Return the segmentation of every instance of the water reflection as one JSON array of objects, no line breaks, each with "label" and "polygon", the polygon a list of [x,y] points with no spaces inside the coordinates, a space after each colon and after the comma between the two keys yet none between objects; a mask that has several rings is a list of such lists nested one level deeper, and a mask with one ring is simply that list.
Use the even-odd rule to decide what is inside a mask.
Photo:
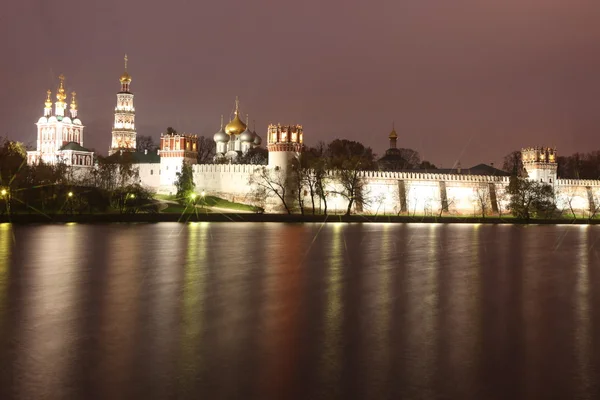
[{"label": "water reflection", "polygon": [[422,262],[410,262],[408,272],[413,288],[409,289],[408,306],[407,312],[409,316],[407,342],[408,363],[406,371],[409,375],[407,381],[410,382],[411,390],[413,396],[420,392],[425,398],[433,396],[434,380],[436,372],[438,353],[438,344],[435,333],[437,329],[439,306],[439,281],[438,283],[440,248],[439,237],[440,227],[437,223],[420,227],[424,228],[423,235],[424,246],[415,246],[411,248],[411,256],[420,259]]},{"label": "water reflection", "polygon": [[13,226],[0,224],[0,388],[0,399],[21,398],[379,398],[460,399],[598,398],[600,383],[594,371],[600,370],[596,331],[600,323],[600,296],[595,284],[600,270],[595,244],[600,240],[600,227],[380,224],[193,224]]},{"label": "water reflection", "polygon": [[575,331],[575,344],[577,363],[577,372],[578,390],[580,398],[590,398],[591,376],[591,356],[592,352],[591,315],[590,276],[590,254],[591,250],[589,239],[591,228],[588,226],[579,227],[578,238],[578,246],[577,263],[575,264],[576,272],[575,309],[575,319],[574,323]]},{"label": "water reflection", "polygon": [[49,393],[68,392],[68,388],[72,385],[70,372],[77,355],[73,350],[76,346],[79,338],[78,323],[81,297],[79,281],[83,270],[79,266],[84,237],[80,233],[81,227],[76,225],[68,226],[44,226],[32,233],[26,244],[26,265],[28,270],[27,281],[30,293],[27,300],[23,302],[19,333],[16,344],[18,350],[16,365],[25,375],[18,382],[16,390],[19,398],[36,398],[41,393]]},{"label": "water reflection", "polygon": [[343,285],[342,276],[343,276],[345,244],[343,235],[347,225],[339,223],[334,223],[329,230],[331,237],[331,249],[326,265],[326,293],[324,298],[323,333],[321,355],[319,364],[320,378],[320,386],[328,397],[335,398],[340,395],[341,382],[342,361],[341,357],[343,305],[341,300]]},{"label": "water reflection", "polygon": [[98,368],[108,384],[102,389],[110,398],[119,398],[135,388],[128,388],[128,383],[132,380],[135,373],[135,350],[138,343],[136,333],[140,306],[140,287],[143,282],[144,277],[141,272],[140,258],[142,249],[140,239],[141,231],[137,231],[132,227],[125,227],[121,229],[111,229],[108,234],[106,251],[108,258],[104,280],[102,297],[99,310],[101,322],[99,336],[100,351],[102,355],[98,363]]},{"label": "water reflection", "polygon": [[5,320],[8,310],[8,288],[10,277],[10,266],[12,242],[12,228],[10,224],[6,223],[0,223],[0,338],[2,337],[2,333],[6,328]]},{"label": "water reflection", "polygon": [[182,312],[179,366],[180,386],[181,390],[180,394],[184,395],[193,388],[195,379],[204,375],[206,366],[202,364],[203,358],[196,355],[202,354],[202,334],[205,315],[205,289],[208,264],[208,223],[190,223],[188,227],[188,240],[186,248],[186,255],[182,293]]}]

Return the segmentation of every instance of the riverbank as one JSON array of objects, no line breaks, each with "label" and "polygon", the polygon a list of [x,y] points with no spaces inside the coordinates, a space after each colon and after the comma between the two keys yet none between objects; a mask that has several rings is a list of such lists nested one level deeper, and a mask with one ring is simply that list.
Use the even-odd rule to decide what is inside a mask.
[{"label": "riverbank", "polygon": [[168,222],[271,222],[300,223],[309,222],[313,223],[332,222],[363,223],[465,223],[470,224],[475,223],[498,224],[566,224],[593,225],[600,224],[600,219],[535,219],[527,220],[510,217],[503,218],[495,217],[484,218],[478,217],[460,217],[450,216],[434,217],[410,216],[338,215],[306,215],[231,213],[188,213],[184,214],[178,213],[169,213],[147,214],[76,214],[72,215],[64,214],[51,215],[33,214],[26,214],[4,215],[0,216],[0,222],[25,223],[67,223],[71,222],[82,223],[145,223]]}]

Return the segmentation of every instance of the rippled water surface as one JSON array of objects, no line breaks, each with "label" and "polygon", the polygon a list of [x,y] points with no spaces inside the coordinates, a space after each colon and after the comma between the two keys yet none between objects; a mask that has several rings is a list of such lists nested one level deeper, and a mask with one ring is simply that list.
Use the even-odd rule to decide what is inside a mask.
[{"label": "rippled water surface", "polygon": [[600,227],[561,226],[350,224],[159,223],[153,224],[0,226],[0,399],[248,399],[551,399],[600,399]]}]

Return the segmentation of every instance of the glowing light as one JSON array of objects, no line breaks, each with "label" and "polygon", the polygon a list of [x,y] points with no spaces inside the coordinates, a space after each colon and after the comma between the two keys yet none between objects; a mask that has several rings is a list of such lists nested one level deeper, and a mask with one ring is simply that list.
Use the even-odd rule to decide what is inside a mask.
[{"label": "glowing light", "polygon": [[202,191],[201,194],[202,197],[205,197],[205,191]]},{"label": "glowing light", "polygon": [[68,197],[73,197],[73,192],[68,192]]},{"label": "glowing light", "polygon": [[191,200],[195,200],[196,196],[197,196],[196,193],[193,193],[189,196],[193,199]]},{"label": "glowing light", "polygon": [[132,195],[131,193],[129,197],[133,199],[135,198],[135,194],[132,193]]},{"label": "glowing light", "polygon": [[7,195],[7,191],[6,189],[2,189],[0,192],[0,193],[2,196],[6,196]]}]

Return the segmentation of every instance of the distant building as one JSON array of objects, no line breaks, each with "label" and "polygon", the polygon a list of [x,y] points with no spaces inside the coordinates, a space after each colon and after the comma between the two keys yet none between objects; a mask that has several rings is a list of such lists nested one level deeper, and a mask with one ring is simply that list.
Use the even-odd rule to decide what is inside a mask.
[{"label": "distant building", "polygon": [[117,94],[117,104],[115,108],[114,118],[114,122],[112,130],[112,137],[111,146],[109,150],[109,155],[119,151],[136,151],[136,134],[135,123],[135,109],[133,101],[134,96],[130,90],[130,86],[132,79],[131,75],[127,71],[127,66],[128,58],[125,54],[125,71],[119,80],[121,85],[120,90]]},{"label": "distant building", "polygon": [[399,170],[405,169],[407,164],[406,160],[402,157],[401,152],[397,147],[397,140],[398,136],[393,125],[392,130],[388,136],[389,140],[389,149],[387,149],[383,157],[378,160],[378,165],[380,170],[386,170],[390,171]]},{"label": "distant building", "polygon": [[88,168],[94,165],[94,154],[83,146],[83,131],[84,127],[78,116],[76,93],[72,91],[69,115],[67,115],[66,91],[64,85],[64,75],[59,75],[59,85],[56,95],[57,100],[52,108],[51,90],[48,90],[43,115],[37,122],[37,135],[36,150],[27,152],[27,164],[34,165],[42,162],[52,165],[60,163],[70,166],[84,167]]}]

